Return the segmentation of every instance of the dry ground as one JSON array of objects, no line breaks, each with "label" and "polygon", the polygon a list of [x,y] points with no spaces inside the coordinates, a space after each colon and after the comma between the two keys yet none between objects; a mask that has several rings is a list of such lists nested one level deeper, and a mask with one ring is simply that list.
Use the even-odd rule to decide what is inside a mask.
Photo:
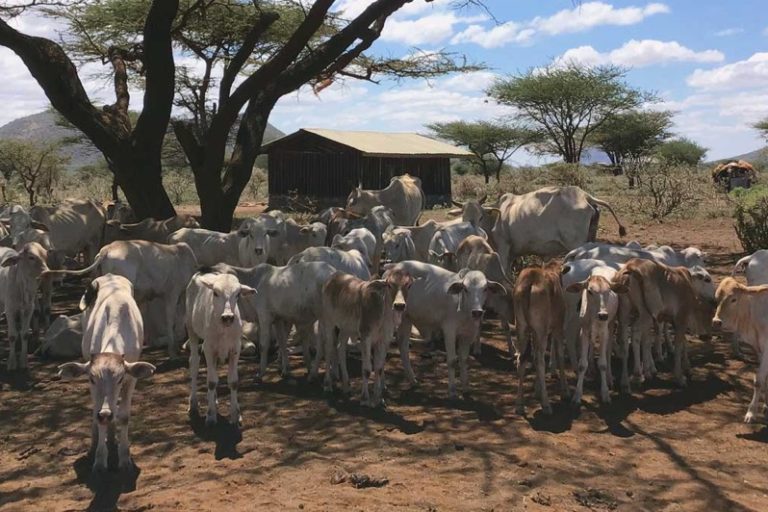
[{"label": "dry ground", "polygon": [[[496,324],[488,321],[483,355],[470,363],[471,398],[449,402],[443,351],[428,357],[421,342],[415,342],[412,357],[422,386],[408,390],[395,351],[390,352],[388,409],[371,411],[339,396],[326,398],[318,385],[306,383],[298,358],[292,358],[294,380],[281,381],[273,365],[263,386],[253,384],[254,360],[241,362],[241,402],[245,424],[240,434],[224,424],[209,430],[186,415],[187,378],[186,363],[169,364],[161,352],[146,353],[146,359],[158,365],[157,375],[137,388],[132,419],[133,456],[140,469],[139,478],[124,478],[113,472],[97,480],[90,473],[85,455],[89,441],[89,399],[86,382],[58,382],[55,363],[33,359],[28,378],[10,377],[0,368],[0,510],[124,510],[128,511],[205,510],[523,510],[719,511],[768,510],[768,482],[764,466],[768,458],[768,428],[741,424],[751,392],[754,363],[733,360],[725,343],[692,341],[693,376],[687,389],[676,389],[668,372],[626,398],[615,396],[612,405],[600,406],[591,387],[585,391],[586,404],[578,413],[555,397],[555,415],[543,418],[535,401],[529,399],[526,417],[515,415],[512,367]],[[647,225],[629,224],[630,236],[646,243],[695,244],[707,250],[717,279],[729,272],[739,248],[728,219]],[[356,489],[347,483],[333,485],[330,478],[339,470],[389,478],[389,483],[381,488]],[[64,289],[57,305],[70,311],[80,290]],[[226,414],[228,392],[222,379],[220,412]],[[616,227],[606,216],[602,235],[610,239]]]}]

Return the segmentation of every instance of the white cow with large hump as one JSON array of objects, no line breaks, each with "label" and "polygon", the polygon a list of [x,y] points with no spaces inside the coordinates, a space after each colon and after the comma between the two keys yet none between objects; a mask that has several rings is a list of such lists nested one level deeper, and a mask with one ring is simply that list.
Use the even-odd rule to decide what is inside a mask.
[{"label": "white cow with large hump", "polygon": [[622,237],[627,232],[609,204],[590,195],[581,189],[573,186],[561,187],[552,186],[543,188],[526,194],[517,195],[510,193],[505,194],[500,198],[499,207],[500,213],[492,231],[491,236],[506,268],[513,258],[524,255],[536,255],[546,257],[557,256],[580,246],[586,242],[595,239],[599,217],[599,207],[606,207],[619,225],[619,232]]},{"label": "white cow with large hump", "polygon": [[170,244],[162,244],[140,240],[112,242],[101,249],[90,266],[80,270],[63,270],[49,271],[53,274],[86,275],[95,270],[102,274],[110,273],[123,276],[132,281],[137,302],[146,303],[158,298],[162,298],[162,308],[165,315],[165,326],[168,343],[168,354],[175,358],[179,351],[176,345],[175,326],[177,322],[183,322],[183,318],[177,318],[177,308],[184,295],[188,282],[197,270],[198,264],[192,249],[186,243]]},{"label": "white cow with large hump", "polygon": [[478,236],[487,240],[487,235],[483,229],[468,222],[461,222],[440,227],[435,232],[429,244],[429,249],[430,263],[437,265],[452,271],[458,270],[456,262],[456,253],[461,243],[467,238],[471,236]]},{"label": "white cow with large hump", "polygon": [[697,247],[688,247],[678,251],[669,246],[648,246],[644,248],[639,248],[600,242],[590,242],[574,249],[564,256],[564,261],[571,261],[586,259],[599,260],[611,264],[620,264],[625,263],[631,259],[647,259],[673,267],[680,266],[691,268],[698,266],[702,268],[706,255]]},{"label": "white cow with large hump", "polygon": [[386,188],[379,190],[366,190],[359,186],[349,194],[346,205],[347,210],[360,215],[366,215],[376,206],[385,206],[392,211],[395,224],[406,225],[416,225],[426,202],[420,178],[406,174],[393,177]]},{"label": "white cow with large hump", "polygon": [[324,247],[311,247],[290,258],[288,265],[289,266],[299,263],[316,262],[323,262],[329,264],[338,270],[355,276],[361,279],[366,280],[370,279],[371,275],[372,264],[365,254],[356,249],[344,250],[338,248]]},{"label": "white cow with large hump", "polygon": [[216,389],[218,382],[217,362],[226,360],[228,364],[228,374],[227,381],[230,391],[230,423],[238,426],[242,423],[238,398],[238,366],[243,328],[238,302],[240,298],[256,293],[255,289],[240,283],[236,276],[230,274],[198,273],[192,277],[186,290],[186,323],[189,339],[190,356],[189,360],[190,380],[189,412],[192,417],[198,417],[197,383],[200,359],[199,345],[202,340],[207,369],[207,403],[206,425],[211,426],[217,423],[217,408]]},{"label": "white cow with large hump", "polygon": [[70,257],[75,258],[80,254],[84,254],[86,263],[90,263],[101,246],[104,234],[106,219],[106,210],[102,205],[90,200],[68,199],[56,206],[50,207],[33,206],[30,210],[30,215],[33,219],[47,227],[53,247]]},{"label": "white cow with large hump", "polygon": [[87,288],[80,302],[80,309],[84,311],[83,323],[82,356],[86,363],[70,362],[59,366],[59,375],[64,380],[88,374],[93,405],[92,442],[90,453],[94,459],[94,470],[103,471],[107,469],[107,444],[108,430],[116,421],[120,429],[118,452],[120,469],[127,470],[133,465],[130,456],[128,431],[132,398],[137,380],[151,376],[156,369],[152,364],[140,361],[143,336],[143,324],[141,315],[132,294],[133,288],[130,281],[121,276],[106,274],[93,280]]},{"label": "white cow with large hump", "polygon": [[199,265],[204,266],[210,266],[220,263],[224,263],[237,266],[249,267],[266,262],[270,249],[270,237],[278,235],[278,230],[268,229],[261,223],[243,223],[236,231],[229,233],[224,233],[198,228],[182,228],[168,236],[168,242],[172,244],[181,243],[187,243],[194,253]]},{"label": "white cow with large hump", "polygon": [[748,286],[754,286],[768,284],[768,250],[759,250],[748,256],[744,257],[737,261],[732,272],[734,276],[740,273],[744,273]]},{"label": "white cow with large hump", "polygon": [[492,293],[505,294],[506,290],[500,283],[489,281],[482,272],[465,269],[458,273],[451,272],[435,265],[412,261],[408,261],[390,265],[384,275],[384,279],[394,272],[401,272],[411,276],[414,280],[409,289],[405,312],[397,334],[400,353],[406,376],[412,384],[416,384],[416,378],[411,367],[409,353],[411,329],[414,325],[425,339],[435,332],[442,332],[446,348],[450,397],[456,397],[455,369],[458,362],[462,392],[468,392],[468,358],[471,345],[477,337],[488,297]]}]

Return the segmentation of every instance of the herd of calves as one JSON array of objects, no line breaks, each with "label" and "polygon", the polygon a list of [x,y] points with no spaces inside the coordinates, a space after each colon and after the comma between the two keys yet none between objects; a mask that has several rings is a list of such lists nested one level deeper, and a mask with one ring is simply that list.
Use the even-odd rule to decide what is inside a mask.
[{"label": "herd of calves", "polygon": [[[749,287],[727,277],[716,287],[703,265],[704,254],[696,248],[645,247],[588,242],[566,254],[562,262],[524,268],[513,279],[479,223],[461,219],[440,223],[431,222],[429,244],[420,243],[419,226],[394,227],[386,208],[378,207],[363,217],[332,208],[321,213],[313,223],[300,225],[276,211],[246,220],[234,232],[225,234],[200,229],[190,216],[132,224],[110,221],[91,234],[88,215],[102,207],[90,201],[70,201],[36,216],[15,205],[0,215],[10,227],[0,252],[0,294],[10,341],[7,369],[26,368],[28,339],[49,320],[52,290],[65,275],[94,275],[80,301],[82,362],[69,362],[58,367],[61,378],[88,376],[93,400],[93,468],[106,469],[108,429],[120,426],[119,467],[130,467],[128,432],[131,399],[137,379],[152,376],[155,366],[139,360],[146,337],[147,304],[160,315],[170,357],[178,356],[179,326],[188,341],[190,382],[189,413],[198,417],[197,384],[201,350],[207,366],[207,425],[217,422],[218,362],[228,363],[229,421],[239,425],[238,367],[245,323],[257,324],[260,359],[258,379],[266,372],[269,350],[276,339],[281,375],[289,375],[288,336],[294,328],[310,380],[317,378],[324,367],[324,389],[331,391],[339,378],[345,394],[349,389],[346,350],[357,345],[362,361],[361,402],[374,407],[383,403],[385,358],[393,338],[397,342],[404,372],[412,385],[418,382],[411,366],[409,345],[413,326],[426,341],[440,336],[446,348],[449,396],[457,396],[456,366],[462,393],[468,390],[468,354],[480,351],[480,326],[487,308],[498,316],[518,371],[517,407],[521,413],[524,406],[524,377],[528,364],[536,365],[536,391],[544,413],[552,413],[545,381],[545,355],[558,370],[563,398],[572,394],[566,378],[566,360],[578,374],[572,402],[580,404],[586,372],[596,358],[602,402],[610,402],[613,379],[610,362],[614,353],[621,361],[620,391],[629,393],[631,380],[638,382],[655,375],[657,363],[673,353],[675,380],[684,387],[689,366],[686,333],[707,336],[718,330],[732,332],[736,350],[743,340],[758,354],[759,366],[745,422],[752,422],[758,413],[768,379],[768,353],[765,346],[768,318],[768,251],[760,251],[738,262],[733,272],[744,271]],[[64,255],[76,248],[90,264],[76,271]],[[107,242],[97,253],[89,243],[97,239]],[[77,230],[64,220],[78,217]],[[517,339],[512,338],[510,324],[516,325]]]}]

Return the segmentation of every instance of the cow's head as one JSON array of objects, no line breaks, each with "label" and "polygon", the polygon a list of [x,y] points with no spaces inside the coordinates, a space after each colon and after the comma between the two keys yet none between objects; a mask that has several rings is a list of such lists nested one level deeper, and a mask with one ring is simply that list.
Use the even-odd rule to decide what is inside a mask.
[{"label": "cow's head", "polygon": [[39,277],[50,270],[47,265],[48,257],[48,253],[38,242],[30,242],[23,245],[20,249],[17,254],[6,258],[0,265],[4,267],[16,266],[19,272],[21,272],[33,279],[39,278]]},{"label": "cow's head", "polygon": [[395,269],[385,273],[382,280],[377,280],[385,291],[385,304],[390,305],[393,313],[394,329],[399,328],[402,320],[402,316],[406,308],[409,290],[415,279],[402,269]]},{"label": "cow's head", "polygon": [[711,321],[713,329],[717,331],[722,330],[732,332],[738,331],[739,327],[739,320],[745,313],[746,306],[743,303],[744,299],[748,292],[748,288],[731,277],[726,277],[720,284],[717,289],[715,294],[717,306]]},{"label": "cow's head", "polygon": [[415,245],[413,240],[411,231],[404,228],[395,228],[393,229],[387,229],[382,236],[384,259],[387,262],[395,263],[415,258],[416,252]]},{"label": "cow's head", "polygon": [[93,406],[93,418],[101,426],[105,426],[113,421],[117,412],[117,402],[120,390],[126,377],[136,379],[147,378],[155,372],[155,366],[146,362],[127,363],[121,354],[111,353],[92,354],[90,361],[86,363],[71,362],[60,365],[58,374],[63,380],[67,380],[87,375],[90,383],[91,395],[94,401]]},{"label": "cow's head", "polygon": [[240,238],[240,242],[238,246],[239,260],[241,265],[247,267],[252,267],[266,262],[270,252],[271,238],[277,238],[280,234],[280,230],[278,226],[278,221],[271,218],[264,218],[267,216],[263,216],[258,218],[246,219],[238,228],[237,233]]},{"label": "cow's head", "polygon": [[582,293],[580,317],[594,317],[599,321],[604,322],[615,317],[619,303],[617,294],[627,292],[628,288],[623,283],[609,282],[604,276],[593,275],[585,280],[569,285],[565,290],[572,293]]},{"label": "cow's head", "polygon": [[472,270],[462,269],[448,287],[448,293],[458,297],[457,311],[462,312],[469,313],[474,321],[479,325],[483,315],[485,304],[489,294],[493,293],[501,295],[506,295],[506,290],[500,283],[487,280],[485,276],[482,272]]},{"label": "cow's head", "polygon": [[241,319],[238,304],[239,298],[255,294],[256,290],[240,283],[236,276],[228,274],[205,274],[198,277],[198,282],[211,291],[211,320],[220,322],[223,327],[241,327]]}]

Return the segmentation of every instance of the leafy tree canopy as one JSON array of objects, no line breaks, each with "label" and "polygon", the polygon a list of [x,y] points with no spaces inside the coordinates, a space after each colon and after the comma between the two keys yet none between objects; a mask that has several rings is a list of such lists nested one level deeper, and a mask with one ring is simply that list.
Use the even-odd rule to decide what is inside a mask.
[{"label": "leafy tree canopy", "polygon": [[659,146],[656,153],[658,157],[666,162],[674,164],[695,166],[701,163],[708,150],[708,149],[689,139],[683,137],[665,142]]}]

